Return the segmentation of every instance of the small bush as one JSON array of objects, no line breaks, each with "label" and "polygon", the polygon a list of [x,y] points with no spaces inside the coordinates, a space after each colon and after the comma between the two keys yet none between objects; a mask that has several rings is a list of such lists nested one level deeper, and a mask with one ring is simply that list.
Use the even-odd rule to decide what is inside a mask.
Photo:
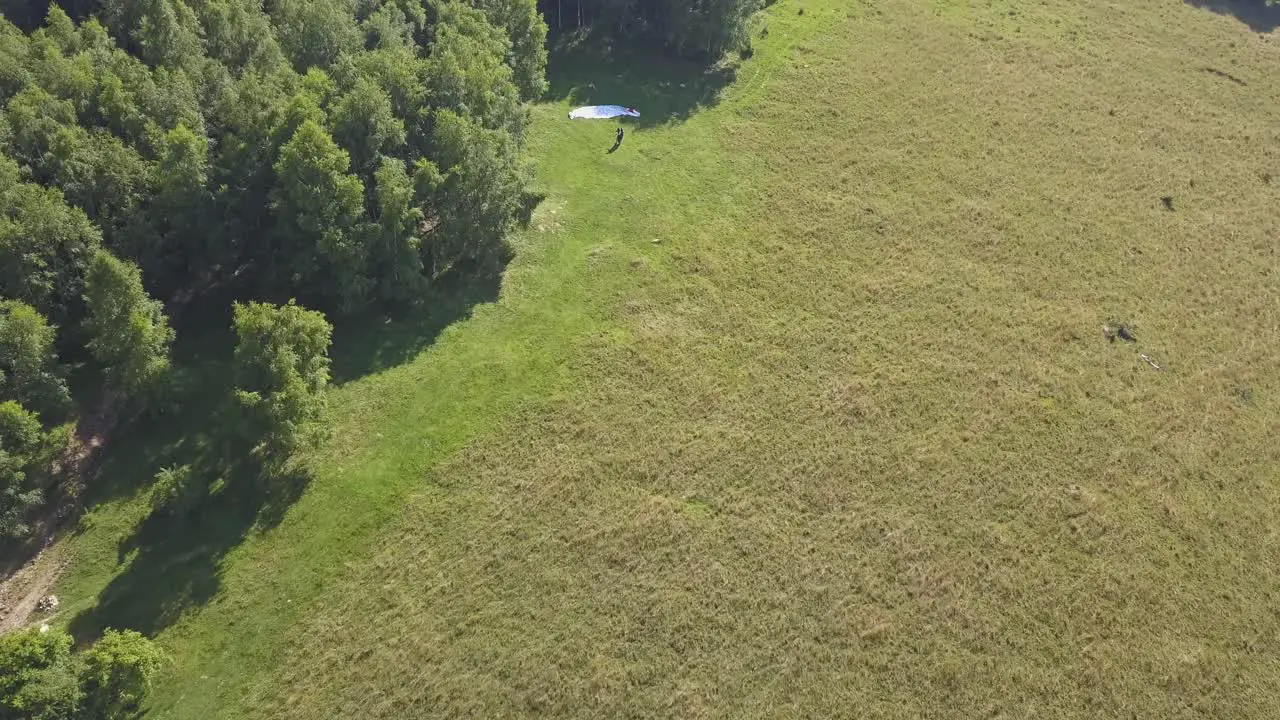
[{"label": "small bush", "polygon": [[195,477],[189,465],[163,468],[157,473],[150,497],[150,503],[153,514],[171,517],[182,517],[193,511],[207,494],[207,488]]},{"label": "small bush", "polygon": [[88,717],[110,720],[127,717],[140,706],[164,662],[164,654],[154,643],[135,631],[123,631],[107,630],[103,637],[81,656],[80,686],[84,694],[83,709]]},{"label": "small bush", "polygon": [[77,679],[76,658],[71,654],[72,638],[64,632],[42,632],[32,629],[0,636],[0,718],[29,718],[43,720],[69,720],[75,717],[82,700],[82,694]]}]

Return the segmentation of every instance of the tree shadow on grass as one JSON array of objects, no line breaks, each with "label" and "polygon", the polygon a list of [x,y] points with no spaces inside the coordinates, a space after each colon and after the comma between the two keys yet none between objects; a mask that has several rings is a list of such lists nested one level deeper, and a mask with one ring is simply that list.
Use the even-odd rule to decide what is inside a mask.
[{"label": "tree shadow on grass", "polygon": [[[221,589],[222,559],[252,533],[274,528],[309,485],[309,477],[298,470],[267,472],[252,455],[249,441],[239,435],[234,408],[231,354],[234,338],[216,337],[175,349],[176,371],[165,406],[132,423],[103,447],[96,474],[82,497],[88,507],[154,489],[157,473],[165,468],[186,469],[195,491],[180,502],[155,508],[117,545],[117,562],[124,566],[99,595],[94,606],[72,619],[69,630],[82,642],[97,637],[107,628],[129,628],[151,635],[171,625],[187,612],[208,603]],[[434,291],[417,306],[392,317],[369,315],[340,320],[335,328],[332,374],[338,383],[405,362],[430,345],[446,326],[468,316],[476,303],[495,301],[509,253],[482,269],[460,265],[438,278]]]},{"label": "tree shadow on grass", "polygon": [[1230,15],[1247,25],[1252,31],[1260,33],[1270,33],[1280,26],[1280,5],[1268,5],[1262,0],[1184,0],[1187,4],[1219,14]]},{"label": "tree shadow on grass", "polygon": [[[503,273],[512,258],[510,252],[502,252],[496,260],[480,265],[465,263],[456,265],[436,279],[431,288],[419,302],[405,307],[372,310],[335,321],[331,371],[334,384],[341,385],[371,373],[382,371],[410,361],[431,345],[446,327],[469,318],[477,305],[495,302],[500,294]],[[517,220],[524,223],[543,196],[530,194],[523,203]]]},{"label": "tree shadow on grass", "polygon": [[563,35],[552,46],[548,63],[549,100],[567,100],[575,105],[614,104],[637,108],[641,113],[640,118],[627,118],[625,122],[643,129],[685,121],[700,109],[715,106],[719,101],[722,91],[736,79],[737,65],[725,62],[712,65],[666,56],[639,47],[614,43],[588,33]]},{"label": "tree shadow on grass", "polygon": [[117,547],[117,561],[128,565],[103,589],[93,607],[72,619],[69,629],[78,640],[97,638],[106,628],[127,628],[151,635],[175,623],[186,611],[203,605],[216,596],[221,586],[221,564],[225,555],[244,540],[252,530],[267,530],[279,523],[286,509],[302,495],[310,478],[298,471],[266,475],[254,462],[241,462],[233,469],[222,474],[215,468],[193,467],[195,483],[200,486],[198,502],[188,511],[153,510]]},{"label": "tree shadow on grass", "polygon": [[[98,452],[93,471],[79,500],[87,508],[133,494],[152,482],[160,469],[185,465],[204,466],[226,461],[223,434],[234,429],[235,419],[225,415],[234,393],[232,355],[235,342],[230,299],[216,308],[182,316],[190,332],[180,332],[173,350],[173,368],[161,401],[151,404],[146,414],[118,428]],[[498,252],[497,259],[482,267],[462,262],[441,275],[421,301],[410,307],[373,311],[334,320],[334,340],[331,353],[333,383],[340,384],[407,362],[431,345],[445,327],[469,317],[475,305],[497,301],[503,273],[513,256],[508,252]],[[524,226],[545,196],[530,192],[522,200],[516,220]]]},{"label": "tree shadow on grass", "polygon": [[[71,619],[70,630],[82,642],[98,637],[105,628],[127,628],[153,635],[214,598],[221,589],[222,559],[250,534],[274,528],[305,491],[310,477],[296,469],[266,471],[251,452],[252,441],[241,436],[235,412],[232,352],[235,343],[229,302],[189,310],[179,321],[190,327],[173,349],[174,369],[163,401],[152,404],[147,414],[120,428],[101,449],[81,500],[85,508],[155,490],[157,473],[167,468],[188,474],[193,493],[156,507],[117,544],[117,563],[123,566],[99,595],[94,606]],[[431,344],[445,327],[469,316],[475,305],[496,300],[510,251],[496,251],[484,264],[460,263],[438,277],[424,300],[391,316],[373,313],[337,320],[331,357],[334,381],[340,383],[408,361]],[[522,200],[516,220],[525,224],[543,196],[531,192]],[[78,533],[87,529],[82,523],[71,531]]]},{"label": "tree shadow on grass", "polygon": [[[221,561],[252,532],[273,529],[306,488],[308,476],[296,470],[268,473],[251,452],[252,439],[241,436],[234,408],[230,337],[211,331],[174,347],[175,366],[164,401],[111,436],[103,448],[81,499],[86,508],[121,498],[154,492],[157,473],[167,468],[189,475],[184,502],[155,508],[117,544],[117,563],[123,566],[99,595],[94,606],[72,619],[69,630],[83,642],[98,637],[105,628],[131,628],[150,635],[169,626],[186,612],[210,601],[221,588]],[[71,529],[76,534],[88,529],[83,523]]]},{"label": "tree shadow on grass", "polygon": [[131,495],[153,480],[157,472],[163,468],[203,462],[202,458],[213,453],[220,414],[224,411],[232,392],[230,347],[222,341],[203,337],[195,342],[181,342],[174,350],[174,365],[167,384],[164,401],[154,404],[146,414],[118,428],[99,450],[93,471],[80,498],[83,507],[91,508],[114,499]]}]

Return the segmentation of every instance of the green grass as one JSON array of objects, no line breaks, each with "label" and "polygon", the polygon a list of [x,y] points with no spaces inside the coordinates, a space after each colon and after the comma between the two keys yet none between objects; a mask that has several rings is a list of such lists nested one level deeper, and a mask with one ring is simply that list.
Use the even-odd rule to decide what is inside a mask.
[{"label": "green grass", "polygon": [[[106,625],[137,601],[166,612],[157,635],[175,660],[152,705],[155,717],[919,717],[1267,717],[1280,694],[1280,452],[1273,441],[1280,423],[1280,136],[1280,39],[1254,34],[1234,18],[1172,0],[1155,3],[783,0],[764,15],[754,57],[731,73],[625,59],[558,68],[552,102],[536,107],[531,149],[544,193],[497,298],[435,335],[435,321],[411,319],[371,331],[333,398],[334,437],[312,458],[310,487],[277,524],[234,518],[215,545],[155,561],[116,546],[142,514],[134,482],[97,507],[65,548],[74,565],[59,591],[70,608]],[[611,156],[612,124],[567,122],[569,98],[640,105],[645,120]],[[1129,322],[1139,343],[1106,342],[1101,324]],[[114,576],[118,614],[91,610]],[[155,460],[136,456],[137,475],[150,478]]]}]

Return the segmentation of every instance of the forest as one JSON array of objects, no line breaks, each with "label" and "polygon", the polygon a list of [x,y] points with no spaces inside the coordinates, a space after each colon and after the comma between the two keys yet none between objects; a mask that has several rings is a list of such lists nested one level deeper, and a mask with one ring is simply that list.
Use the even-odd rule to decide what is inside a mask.
[{"label": "forest", "polygon": [[[329,378],[332,321],[374,308],[412,308],[430,300],[450,274],[492,271],[510,253],[504,237],[530,200],[531,171],[521,156],[530,103],[545,92],[549,33],[592,32],[706,59],[746,45],[746,18],[761,4],[755,0],[241,0],[75,0],[57,3],[5,0],[0,25],[0,498],[0,554],[12,563],[72,514],[84,479],[75,476],[87,452],[76,428],[91,424],[107,437],[168,409],[183,370],[172,356],[177,341],[208,333],[234,343],[234,401],[216,418],[236,439],[221,449],[228,465],[252,460],[256,473],[271,477],[313,433]],[[70,637],[56,631],[4,636],[0,645],[0,717],[114,717],[135,707],[157,663],[149,651],[71,651]],[[206,479],[171,473],[160,476],[156,495],[161,511],[186,512],[199,503]],[[113,634],[101,642],[146,644],[145,638]],[[91,677],[95,661],[123,688]]]}]

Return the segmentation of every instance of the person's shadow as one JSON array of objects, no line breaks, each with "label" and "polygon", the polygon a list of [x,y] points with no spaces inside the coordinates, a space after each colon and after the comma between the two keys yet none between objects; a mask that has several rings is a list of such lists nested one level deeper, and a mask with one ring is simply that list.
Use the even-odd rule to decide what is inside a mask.
[{"label": "person's shadow", "polygon": [[621,141],[615,141],[615,143],[607,152],[607,154],[612,154],[619,149],[621,145]]}]

